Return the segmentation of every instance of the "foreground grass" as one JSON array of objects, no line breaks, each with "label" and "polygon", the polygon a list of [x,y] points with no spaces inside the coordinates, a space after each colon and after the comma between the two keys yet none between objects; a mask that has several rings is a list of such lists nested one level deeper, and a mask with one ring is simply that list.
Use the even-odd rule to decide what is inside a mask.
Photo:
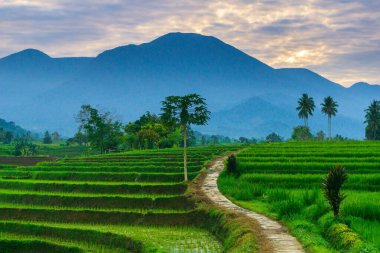
[{"label": "foreground grass", "polygon": [[[130,238],[143,244],[145,252],[216,252],[214,253],[222,252],[221,244],[212,236],[206,231],[201,229],[189,227],[157,227],[135,226],[108,226],[77,224],[69,224],[34,222],[24,222],[4,221],[0,223],[0,231],[3,224],[25,225],[27,227],[34,226],[34,229],[40,229],[42,236],[38,236],[28,235],[27,229],[22,231],[14,231],[11,233],[0,234],[0,238],[14,239],[16,238],[39,239],[45,241],[62,244],[70,246],[75,246],[96,252],[126,252],[121,249],[117,249],[117,247],[110,247],[110,245],[100,245],[93,240],[88,236],[86,241],[86,237],[78,238],[65,239],[62,235],[58,238],[52,235],[55,233],[44,234],[43,230],[52,229],[68,230],[67,233],[71,231],[67,229],[74,229],[84,234],[89,231],[105,233],[110,233]],[[70,240],[76,242],[70,244]]]},{"label": "foreground grass", "polygon": [[[343,143],[297,143],[258,145],[238,155],[239,170],[242,174],[238,177],[224,173],[220,177],[218,181],[219,189],[234,202],[246,208],[266,215],[279,220],[289,228],[292,234],[296,236],[308,251],[313,252],[380,252],[379,224],[380,218],[379,170],[380,166],[377,158],[372,158],[372,154],[377,155],[380,149],[380,144],[374,143],[353,142]],[[336,160],[335,155],[340,157],[338,161],[343,165],[352,164],[351,172],[343,190],[348,197],[343,201],[341,219],[334,219],[321,190],[321,185],[325,173],[319,170],[327,171],[331,161]],[[361,158],[352,165],[353,159],[358,153]],[[328,165],[317,162],[319,158]],[[303,154],[306,154],[307,158],[303,159]],[[348,163],[344,162],[347,156]]]},{"label": "foreground grass", "polygon": [[[43,247],[49,248],[51,252],[175,252],[222,252],[224,247],[239,247],[240,243],[237,235],[232,242],[219,241],[226,237],[227,233],[220,230],[232,231],[229,224],[220,224],[223,220],[212,216],[213,224],[205,225],[211,216],[203,210],[195,209],[195,203],[186,194],[188,184],[183,182],[183,174],[182,169],[183,149],[167,149],[165,150],[150,150],[62,159],[54,162],[43,162],[31,167],[0,167],[0,246],[7,249],[24,249],[28,246],[34,252],[45,253]],[[216,146],[215,147],[189,148],[189,178],[193,179],[200,173],[208,161],[238,147]],[[57,152],[61,149],[57,147]]]}]

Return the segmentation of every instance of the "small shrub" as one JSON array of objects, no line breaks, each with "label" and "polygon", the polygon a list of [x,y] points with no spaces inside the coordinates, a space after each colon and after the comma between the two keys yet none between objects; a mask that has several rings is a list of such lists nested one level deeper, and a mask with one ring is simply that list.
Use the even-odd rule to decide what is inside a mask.
[{"label": "small shrub", "polygon": [[324,194],[327,200],[328,201],[333,212],[335,217],[339,216],[340,206],[341,202],[345,199],[346,195],[342,194],[340,191],[342,186],[346,180],[347,180],[348,176],[343,166],[336,166],[330,170],[325,179],[323,184]]},{"label": "small shrub", "polygon": [[333,224],[327,231],[327,235],[334,246],[335,248],[340,249],[345,249],[347,250],[353,247],[356,247],[363,243],[360,240],[358,235],[349,228],[346,224],[339,223],[337,224]]},{"label": "small shrub", "polygon": [[237,163],[236,156],[232,154],[233,155],[230,155],[227,159],[227,172],[228,174],[239,175],[238,169],[237,167]]}]

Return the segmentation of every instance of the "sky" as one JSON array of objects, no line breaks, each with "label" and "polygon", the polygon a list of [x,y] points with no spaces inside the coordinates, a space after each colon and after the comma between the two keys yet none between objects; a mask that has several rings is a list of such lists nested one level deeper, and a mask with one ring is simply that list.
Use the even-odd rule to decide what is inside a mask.
[{"label": "sky", "polygon": [[138,44],[150,41],[169,32],[192,32],[214,36],[275,68],[303,67],[308,68],[335,82],[348,86],[360,81],[376,84],[380,84],[380,0],[302,0],[298,1],[280,0],[251,1],[247,0],[188,0],[184,1],[172,0],[79,0],[0,0],[0,57],[28,48],[36,48],[53,57],[82,56],[95,56],[105,50],[128,44]]}]

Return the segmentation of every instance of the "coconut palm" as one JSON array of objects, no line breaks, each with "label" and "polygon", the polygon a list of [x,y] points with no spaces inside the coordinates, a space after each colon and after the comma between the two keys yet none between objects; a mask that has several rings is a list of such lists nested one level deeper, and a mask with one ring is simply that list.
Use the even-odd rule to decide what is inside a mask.
[{"label": "coconut palm", "polygon": [[336,101],[335,102],[331,96],[327,96],[329,97],[325,97],[323,103],[321,103],[322,108],[321,109],[322,113],[326,114],[328,117],[328,128],[329,138],[331,141],[331,120],[332,116],[336,116],[338,104]]},{"label": "coconut palm", "polygon": [[300,99],[299,97],[298,103],[298,107],[296,108],[298,112],[298,115],[301,119],[305,119],[304,120],[305,127],[308,127],[308,120],[309,116],[312,116],[315,108],[315,104],[313,98],[308,96],[308,94],[304,93]]},{"label": "coconut palm", "polygon": [[366,131],[366,138],[370,140],[373,140],[380,139],[380,101],[378,101],[374,100],[371,104],[365,111],[366,112],[365,117],[365,123],[367,124]]}]

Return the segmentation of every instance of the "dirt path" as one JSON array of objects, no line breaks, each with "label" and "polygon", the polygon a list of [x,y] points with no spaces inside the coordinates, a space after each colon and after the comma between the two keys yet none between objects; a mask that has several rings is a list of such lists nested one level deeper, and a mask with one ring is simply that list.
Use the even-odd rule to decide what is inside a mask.
[{"label": "dirt path", "polygon": [[276,221],[272,220],[267,217],[252,211],[245,209],[234,204],[223,195],[219,191],[217,185],[217,179],[220,173],[224,167],[223,160],[227,157],[223,157],[216,160],[213,165],[209,168],[208,173],[203,183],[202,188],[206,195],[215,203],[221,206],[234,211],[244,214],[254,220],[260,225],[263,234],[268,240],[272,244],[273,252],[284,252],[301,253],[305,252],[300,244],[294,237],[290,235],[284,227]]}]

